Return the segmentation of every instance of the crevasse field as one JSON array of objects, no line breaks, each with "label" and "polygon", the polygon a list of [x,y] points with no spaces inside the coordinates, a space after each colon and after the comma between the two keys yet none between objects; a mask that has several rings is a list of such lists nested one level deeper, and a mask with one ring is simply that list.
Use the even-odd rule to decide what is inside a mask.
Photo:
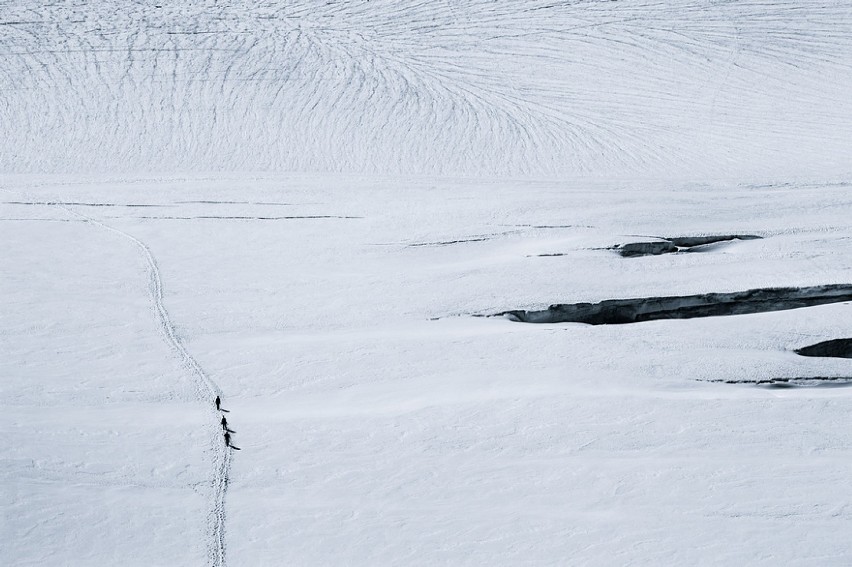
[{"label": "crevasse field", "polygon": [[[530,324],[488,315],[565,304],[852,283],[852,5],[844,1],[567,1],[131,2],[57,3],[0,0],[0,416],[0,564],[13,566],[544,565],[850,565],[852,550],[852,359],[799,356],[794,349],[852,335],[852,306],[848,301],[781,311],[612,325]],[[658,255],[623,257],[624,244],[712,234],[749,236]],[[234,431],[230,450],[223,440],[222,415]]]}]

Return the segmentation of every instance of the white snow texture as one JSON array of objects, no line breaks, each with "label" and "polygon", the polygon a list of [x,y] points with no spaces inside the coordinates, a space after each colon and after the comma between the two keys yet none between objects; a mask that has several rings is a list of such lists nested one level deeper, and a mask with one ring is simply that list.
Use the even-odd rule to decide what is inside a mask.
[{"label": "white snow texture", "polygon": [[[852,2],[845,0],[518,0],[70,1],[0,0],[0,533],[0,566],[140,566],[679,565],[852,566],[852,387],[851,360],[797,356],[796,348],[852,335],[852,304],[838,303],[792,310],[619,325],[527,324],[485,315],[565,303],[852,283]],[[714,235],[754,235],[657,256],[621,257],[615,245]],[[239,451],[225,445],[223,414]],[[755,383],[795,379],[783,389]],[[212,400],[219,394],[228,413],[217,412]]]},{"label": "white snow texture", "polygon": [[407,0],[259,2],[250,1],[138,2],[56,2],[0,1],[0,170],[10,172],[278,170],[485,175],[751,175],[830,174],[847,165],[852,139],[852,7],[848,0],[521,0],[419,1]]}]

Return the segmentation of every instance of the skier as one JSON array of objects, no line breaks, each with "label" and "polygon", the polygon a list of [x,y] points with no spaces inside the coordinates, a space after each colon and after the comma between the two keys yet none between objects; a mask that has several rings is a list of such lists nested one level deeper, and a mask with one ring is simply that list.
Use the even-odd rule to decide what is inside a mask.
[{"label": "skier", "polygon": [[228,426],[226,418],[223,416],[220,423],[221,423],[223,430],[227,433],[233,433],[236,431],[231,430]]},{"label": "skier", "polygon": [[215,403],[217,411],[218,410],[220,410],[221,398],[217,395],[215,399]]},{"label": "skier", "polygon": [[230,439],[230,435],[231,434],[226,431],[224,434],[226,446],[231,448],[235,450],[240,450],[240,448],[232,445]]}]

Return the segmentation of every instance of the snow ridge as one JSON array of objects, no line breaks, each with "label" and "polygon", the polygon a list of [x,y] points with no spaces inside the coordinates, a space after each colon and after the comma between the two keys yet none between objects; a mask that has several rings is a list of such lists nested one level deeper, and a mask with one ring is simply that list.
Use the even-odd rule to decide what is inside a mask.
[{"label": "snow ridge", "polygon": [[[220,388],[208,375],[194,357],[190,354],[177,334],[168,312],[163,302],[163,290],[161,274],[156,260],[148,246],[139,239],[128,233],[83,214],[57,202],[48,202],[44,205],[57,206],[86,222],[111,232],[131,241],[142,252],[147,264],[150,279],[149,284],[150,295],[162,334],[169,345],[178,355],[193,377],[199,399],[212,408],[213,399],[221,394]],[[218,414],[211,409],[211,432],[213,452],[213,503],[208,518],[209,539],[208,544],[208,559],[213,567],[225,567],[225,500],[231,461],[231,452],[221,440],[221,432],[218,422]]]}]

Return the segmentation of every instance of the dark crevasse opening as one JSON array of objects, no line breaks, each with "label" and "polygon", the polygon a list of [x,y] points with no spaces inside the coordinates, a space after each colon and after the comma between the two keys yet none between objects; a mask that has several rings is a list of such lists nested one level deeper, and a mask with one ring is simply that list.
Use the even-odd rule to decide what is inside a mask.
[{"label": "dark crevasse opening", "polygon": [[753,240],[763,238],[756,235],[744,235],[733,234],[729,235],[701,236],[667,237],[662,237],[658,240],[620,244],[612,248],[624,257],[633,257],[664,254],[682,251],[691,251],[713,244],[738,240]]},{"label": "dark crevasse opening", "polygon": [[597,303],[555,304],[542,311],[511,310],[495,314],[520,322],[543,323],[577,322],[594,325],[635,323],[663,319],[683,319],[760,313],[801,308],[819,305],[852,301],[852,284],[837,284],[807,287],[763,288],[731,293],[711,293],[695,295],[636,298],[607,300]]},{"label": "dark crevasse opening", "polygon": [[803,356],[820,357],[852,358],[852,338],[842,338],[822,342],[794,350],[796,353]]},{"label": "dark crevasse opening", "polygon": [[794,388],[798,387],[811,388],[830,388],[847,387],[852,386],[852,377],[844,376],[816,376],[812,377],[791,377],[756,379],[745,379],[709,380],[709,382],[739,385],[747,385],[764,387],[769,388]]}]

